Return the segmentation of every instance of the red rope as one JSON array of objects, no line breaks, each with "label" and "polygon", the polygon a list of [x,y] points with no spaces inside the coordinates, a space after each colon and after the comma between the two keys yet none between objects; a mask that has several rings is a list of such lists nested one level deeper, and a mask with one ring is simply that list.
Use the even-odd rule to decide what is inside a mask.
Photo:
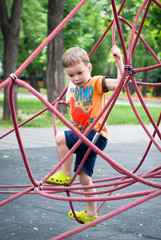
[{"label": "red rope", "polygon": [[[99,45],[102,41],[110,29],[114,21],[115,20],[111,21],[111,22],[103,34],[95,45],[91,51],[89,55],[90,58],[98,47]],[[121,12],[123,8],[126,1],[127,0],[123,0],[119,9],[118,14],[118,16]]]},{"label": "red rope", "polygon": [[121,207],[121,208],[115,210],[102,216],[97,219],[82,225],[79,227],[75,229],[69,231],[65,233],[51,239],[52,240],[58,240],[65,239],[84,230],[94,225],[104,221],[113,217],[114,216],[119,214],[138,205],[155,197],[161,195],[161,190],[158,190],[158,191],[150,193],[150,194],[146,196],[141,198],[142,199],[137,200],[126,205]]},{"label": "red rope", "polygon": [[133,41],[137,25],[138,22],[141,14],[145,6],[149,0],[144,0],[144,1],[140,9],[139,10],[139,11],[135,19],[132,29],[130,38],[129,42],[128,55],[128,64],[131,64],[132,57],[133,47]]},{"label": "red rope", "polygon": [[26,169],[26,170],[31,181],[34,186],[38,185],[37,184],[34,179],[31,172],[30,167],[27,160],[25,152],[23,146],[19,131],[17,122],[15,110],[14,106],[13,93],[13,86],[14,86],[12,82],[9,86],[9,90],[8,93],[9,97],[8,100],[9,98],[9,103],[11,112],[12,120],[14,127],[17,139],[21,153]]},{"label": "red rope", "polygon": [[[138,32],[135,39],[132,50],[132,56],[133,56],[136,46],[137,43],[141,33],[145,20],[151,3],[151,1],[148,1],[144,14],[140,25],[139,28]],[[134,33],[136,30],[135,28]]]},{"label": "red rope", "polygon": [[[14,194],[14,195],[0,202],[0,206],[12,201],[26,194],[38,194],[48,198],[65,201],[69,201],[73,213],[78,222],[81,222],[76,217],[72,201],[82,202],[101,201],[101,203],[97,210],[98,212],[106,201],[116,200],[137,197],[141,197],[141,198],[116,210],[102,216],[95,220],[77,228],[53,238],[54,239],[63,239],[71,236],[83,230],[108,219],[127,210],[161,194],[161,184],[150,181],[149,178],[161,178],[161,166],[159,166],[147,173],[143,174],[136,174],[137,170],[141,167],[153,143],[160,152],[161,148],[155,139],[156,134],[161,140],[161,134],[159,130],[159,126],[161,119],[161,113],[156,124],[151,115],[138,89],[138,85],[156,86],[160,86],[161,83],[142,83],[136,82],[133,75],[139,72],[153,70],[161,67],[161,63],[153,51],[140,35],[151,3],[151,0],[145,0],[142,5],[135,19],[133,26],[128,23],[125,19],[119,17],[119,15],[122,10],[126,0],[123,1],[117,13],[115,1],[111,0],[114,15],[114,19],[94,47],[89,55],[90,58],[113,24],[112,39],[112,45],[115,45],[115,25],[117,28],[124,56],[126,69],[121,69],[119,61],[116,59],[117,64],[121,72],[122,76],[119,84],[106,104],[104,108],[98,115],[96,119],[89,128],[83,135],[68,122],[59,112],[56,108],[60,101],[66,93],[67,87],[61,95],[58,100],[51,104],[46,100],[34,89],[23,81],[10,77],[0,84],[0,90],[9,84],[9,101],[11,114],[14,128],[7,133],[0,137],[1,139],[13,131],[15,131],[20,150],[27,173],[32,185],[9,186],[4,185],[0,185],[0,188],[26,188],[22,191],[0,191],[0,193],[10,194]],[[138,166],[131,172],[117,163],[98,148],[86,138],[87,135],[95,125],[99,118],[106,112],[104,120],[99,130],[100,131],[108,118],[119,95],[124,83],[129,101],[136,116],[150,140],[149,144]],[[23,145],[19,131],[19,127],[35,118],[48,109],[53,113],[53,121],[55,136],[56,134],[56,128],[55,117],[57,117],[72,131],[79,137],[79,141],[75,145],[50,173],[40,181],[36,182],[33,176],[24,150]],[[95,181],[93,186],[74,186],[80,184],[74,182],[79,170],[75,174],[69,186],[54,186],[43,184],[47,179],[58,170],[67,159],[81,143],[82,141],[88,145],[89,149],[83,159],[81,165],[85,161],[87,156],[91,150],[95,151],[99,155],[118,172],[122,176],[106,179],[102,179]],[[17,123],[13,99],[13,91],[14,83],[24,87],[30,91],[34,95],[46,106],[46,108],[19,125]],[[26,60],[14,73],[17,77],[56,35],[63,27],[85,3],[88,0],[82,0],[45,40]],[[134,69],[133,68],[129,70],[128,65],[131,65],[132,59],[138,39],[140,39],[157,62],[158,64],[144,68]],[[138,113],[133,102],[129,91],[128,84],[130,81],[134,87],[138,97],[154,129],[153,135],[150,134]],[[138,182],[154,188],[155,189],[144,191],[111,196],[112,193]],[[121,20],[132,29],[127,53],[123,36],[119,20]],[[107,196],[97,197],[72,197],[71,194],[84,195],[93,195],[93,192],[85,192],[81,190],[103,187],[103,190],[97,191],[97,194],[108,194]],[[138,32],[136,29],[139,19],[145,7],[145,11]],[[157,6],[161,8],[161,4],[156,0],[152,0]],[[67,196],[56,195],[56,193],[66,192]],[[133,40],[136,33],[135,41],[133,45]]]},{"label": "red rope", "polygon": [[[147,43],[140,34],[139,38],[146,47],[148,50],[152,55],[159,64],[160,62],[160,61],[156,55]],[[121,22],[122,21],[128,26],[132,29],[132,25],[125,19],[122,17],[120,17]],[[138,32],[139,31],[135,30],[135,34],[138,34]]]}]

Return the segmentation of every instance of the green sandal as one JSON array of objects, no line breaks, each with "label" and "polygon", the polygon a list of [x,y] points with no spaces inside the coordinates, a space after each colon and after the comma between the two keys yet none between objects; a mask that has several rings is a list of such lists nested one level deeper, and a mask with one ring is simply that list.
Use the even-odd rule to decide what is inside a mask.
[{"label": "green sandal", "polygon": [[[85,210],[79,212],[77,211],[75,211],[75,213],[79,220],[83,222],[83,223],[87,223],[93,220],[98,218],[98,216],[96,217],[87,217],[86,213],[88,212]],[[68,216],[74,220],[76,220],[71,210],[70,210],[68,214]],[[95,227],[98,225],[96,224],[91,227]]]},{"label": "green sandal", "polygon": [[56,172],[55,174],[51,176],[47,181],[46,179],[46,183],[60,185],[68,185],[72,178],[73,177],[69,177],[60,172]]}]

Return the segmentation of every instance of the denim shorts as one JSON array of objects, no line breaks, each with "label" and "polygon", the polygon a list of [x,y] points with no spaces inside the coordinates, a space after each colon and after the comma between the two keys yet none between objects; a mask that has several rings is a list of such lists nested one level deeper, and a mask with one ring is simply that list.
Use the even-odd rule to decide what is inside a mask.
[{"label": "denim shorts", "polygon": [[[97,155],[92,149],[89,154],[84,163],[82,167],[82,169],[87,175],[91,177],[93,173],[93,170],[94,168]],[[83,142],[82,142],[74,152],[76,155],[74,170],[75,171],[76,171],[80,164],[85,154],[89,147]],[[74,146],[79,139],[71,130],[63,132],[65,133],[66,143],[69,150]],[[106,138],[101,135],[99,135],[99,137],[95,144],[100,150],[104,150],[107,144],[107,138]],[[87,136],[87,138],[91,141],[92,141],[96,133],[96,132],[92,130]],[[84,133],[83,131],[82,133]]]}]

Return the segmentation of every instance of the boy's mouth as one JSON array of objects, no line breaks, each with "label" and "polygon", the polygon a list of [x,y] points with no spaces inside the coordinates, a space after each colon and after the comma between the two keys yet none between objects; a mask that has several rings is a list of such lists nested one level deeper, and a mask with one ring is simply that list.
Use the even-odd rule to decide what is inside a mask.
[{"label": "boy's mouth", "polygon": [[75,83],[76,85],[80,87],[82,84],[82,82],[79,82]]}]

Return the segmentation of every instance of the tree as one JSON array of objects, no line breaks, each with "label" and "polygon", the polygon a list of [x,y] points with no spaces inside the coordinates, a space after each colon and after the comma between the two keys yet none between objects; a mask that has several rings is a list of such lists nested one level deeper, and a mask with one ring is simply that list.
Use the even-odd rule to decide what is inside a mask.
[{"label": "tree", "polygon": [[[60,96],[65,87],[64,75],[61,61],[63,53],[63,34],[62,29],[48,45],[47,54],[47,67],[46,74],[47,92],[48,102],[53,102],[56,98]],[[49,0],[48,3],[48,34],[50,34],[57,26],[62,20],[63,18],[63,7],[64,1],[62,0]],[[61,104],[60,106],[59,104],[59,110],[62,112],[66,112],[66,106]]]},{"label": "tree", "polygon": [[[5,0],[0,0],[0,20],[4,43],[4,50],[3,61],[4,79],[6,79],[9,75],[15,71],[17,66],[18,48],[19,35],[20,27],[20,23],[21,11],[23,0],[14,0],[11,7],[11,13],[9,17],[9,7],[7,10],[7,4]],[[8,88],[7,86],[4,90],[4,98],[3,115],[3,119],[5,120],[9,120],[10,118],[10,112],[8,102]],[[17,90],[15,86],[14,97],[14,98],[16,109],[17,107]]]},{"label": "tree", "polygon": [[[41,43],[45,38],[47,34],[47,1],[43,1],[43,3],[37,0],[33,1],[29,0],[24,2],[22,10],[21,25],[21,29],[19,45],[19,50],[20,54],[18,60],[18,64],[20,65]],[[46,49],[48,48],[44,48],[38,55],[35,60],[32,61],[29,65],[24,71],[23,74],[27,78],[29,78],[31,86],[35,88],[38,92],[39,91],[39,87],[37,79],[38,74],[39,75],[43,75],[43,71],[44,73],[46,69]]]}]

